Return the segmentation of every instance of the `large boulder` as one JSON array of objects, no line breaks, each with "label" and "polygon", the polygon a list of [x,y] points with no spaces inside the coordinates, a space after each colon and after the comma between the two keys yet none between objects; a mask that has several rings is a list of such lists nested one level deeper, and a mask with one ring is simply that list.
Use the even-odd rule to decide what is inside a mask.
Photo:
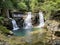
[{"label": "large boulder", "polygon": [[57,31],[59,31],[60,29],[59,27],[60,23],[54,20],[47,20],[45,23],[47,27],[48,30]]}]

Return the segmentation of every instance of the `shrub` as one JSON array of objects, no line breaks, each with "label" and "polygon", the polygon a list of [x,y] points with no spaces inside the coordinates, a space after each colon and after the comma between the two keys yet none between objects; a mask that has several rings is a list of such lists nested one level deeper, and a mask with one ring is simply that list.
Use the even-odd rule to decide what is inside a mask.
[{"label": "shrub", "polygon": [[9,33],[9,30],[5,27],[1,25],[0,28],[1,33],[5,34]]}]

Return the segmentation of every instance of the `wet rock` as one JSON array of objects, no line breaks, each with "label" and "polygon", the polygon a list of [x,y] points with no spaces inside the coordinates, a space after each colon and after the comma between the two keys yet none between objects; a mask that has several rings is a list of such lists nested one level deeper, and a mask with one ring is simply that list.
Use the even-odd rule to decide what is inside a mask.
[{"label": "wet rock", "polygon": [[13,32],[11,31],[8,33],[13,34]]},{"label": "wet rock", "polygon": [[20,28],[23,28],[24,22],[24,20],[22,16],[21,18],[16,20],[17,24]]}]

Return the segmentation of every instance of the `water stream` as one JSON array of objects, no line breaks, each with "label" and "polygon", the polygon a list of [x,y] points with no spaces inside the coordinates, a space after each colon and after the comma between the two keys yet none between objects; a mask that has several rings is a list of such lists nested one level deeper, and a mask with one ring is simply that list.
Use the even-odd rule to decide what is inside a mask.
[{"label": "water stream", "polygon": [[31,29],[32,28],[31,17],[32,17],[31,12],[28,12],[28,14],[24,22],[25,24],[25,29]]},{"label": "water stream", "polygon": [[15,20],[13,19],[11,19],[12,21],[13,26],[13,30],[18,30],[19,28]]},{"label": "water stream", "polygon": [[41,12],[39,12],[39,25],[38,26],[39,28],[44,27],[44,20],[43,13]]}]

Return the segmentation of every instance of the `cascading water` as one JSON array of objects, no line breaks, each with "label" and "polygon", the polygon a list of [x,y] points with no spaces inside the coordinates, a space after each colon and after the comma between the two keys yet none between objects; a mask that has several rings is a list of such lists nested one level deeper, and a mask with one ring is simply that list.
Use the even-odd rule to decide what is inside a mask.
[{"label": "cascading water", "polygon": [[12,20],[13,28],[13,30],[18,30],[19,28],[17,25],[16,21],[14,19],[10,19]]},{"label": "cascading water", "polygon": [[31,12],[28,12],[28,15],[26,19],[25,18],[25,23],[26,35],[26,41],[29,42],[31,41],[31,33],[30,35],[32,28],[31,17],[32,17],[31,14]]},{"label": "cascading water", "polygon": [[39,28],[44,27],[44,20],[43,13],[41,12],[39,12],[39,23],[38,27],[41,27]]},{"label": "cascading water", "polygon": [[28,12],[28,15],[26,19],[25,20],[25,29],[31,29],[32,27],[31,19],[32,15],[31,17],[31,12]]}]

